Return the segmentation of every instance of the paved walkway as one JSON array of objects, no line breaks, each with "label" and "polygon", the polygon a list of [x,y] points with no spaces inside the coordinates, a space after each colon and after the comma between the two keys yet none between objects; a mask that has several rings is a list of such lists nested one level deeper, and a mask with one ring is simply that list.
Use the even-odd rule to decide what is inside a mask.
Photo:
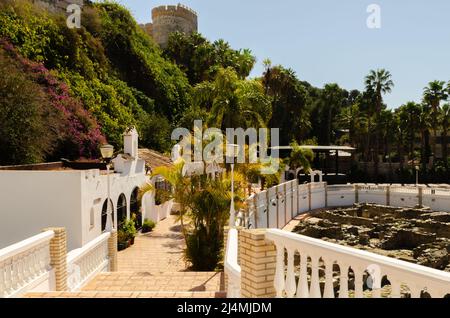
[{"label": "paved walkway", "polygon": [[226,298],[226,294],[223,292],[48,292],[42,293],[36,292],[34,293],[29,293],[24,296],[24,298]]},{"label": "paved walkway", "polygon": [[78,292],[63,292],[29,293],[24,297],[37,298],[167,298],[221,298],[226,296],[224,289],[224,276],[222,272],[191,272],[186,270],[187,265],[183,259],[183,250],[185,246],[184,238],[181,232],[180,226],[176,221],[176,216],[171,215],[167,219],[160,221],[152,232],[139,235],[135,238],[135,244],[125,250],[118,252],[118,272],[100,273]]},{"label": "paved walkway", "polygon": [[138,235],[135,239],[134,245],[122,251],[118,252],[118,272],[145,272],[153,274],[158,274],[168,272],[176,272],[186,270],[186,264],[183,259],[183,250],[185,246],[184,238],[181,232],[181,226],[176,221],[176,216],[170,215],[169,217],[159,222],[153,231],[149,233]]},{"label": "paved walkway", "polygon": [[111,272],[109,273],[102,273],[98,275],[81,290],[86,291],[98,291],[96,292],[111,291],[146,292],[147,291],[170,292],[213,292],[223,290],[222,285],[222,273],[218,272],[174,272],[154,275],[144,272]]}]

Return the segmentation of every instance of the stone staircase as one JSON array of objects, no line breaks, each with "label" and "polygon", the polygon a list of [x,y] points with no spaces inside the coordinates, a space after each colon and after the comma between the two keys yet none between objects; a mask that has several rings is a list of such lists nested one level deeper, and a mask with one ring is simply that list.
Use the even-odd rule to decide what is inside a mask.
[{"label": "stone staircase", "polygon": [[223,298],[227,296],[224,290],[224,276],[222,272],[170,272],[154,275],[147,272],[106,272],[98,275],[78,292],[60,292],[30,293],[24,296],[30,298]]},{"label": "stone staircase", "polygon": [[134,245],[118,253],[118,272],[100,272],[79,291],[75,292],[62,292],[28,293],[25,297],[41,298],[45,297],[70,298],[120,298],[124,297],[167,298],[218,298],[226,297],[224,285],[224,274],[220,272],[194,272],[186,271],[186,265],[183,258],[184,239],[180,232],[179,225],[176,221],[176,216],[170,215],[169,217],[159,222],[153,232],[137,236]]}]

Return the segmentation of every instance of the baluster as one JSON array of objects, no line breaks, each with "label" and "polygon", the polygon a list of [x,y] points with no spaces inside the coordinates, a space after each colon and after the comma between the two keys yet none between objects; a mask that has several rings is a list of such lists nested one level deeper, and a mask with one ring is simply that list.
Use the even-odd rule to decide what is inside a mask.
[{"label": "baluster", "polygon": [[[49,255],[48,256],[45,248],[41,248],[39,253],[40,267],[40,272],[41,274],[45,272],[48,265],[50,264]],[[48,254],[50,253],[48,250]]]},{"label": "baluster", "polygon": [[24,273],[24,256],[22,253],[18,258],[18,265],[17,270],[18,268],[17,275],[17,286],[20,287],[22,286],[25,280]]},{"label": "baluster", "polygon": [[283,295],[283,291],[285,287],[285,283],[284,272],[285,268],[284,263],[284,246],[280,244],[276,244],[277,255],[276,260],[276,269],[275,276],[274,285],[277,295],[278,298],[281,298]]},{"label": "baluster", "polygon": [[321,298],[320,284],[319,277],[319,267],[318,265],[319,261],[319,257],[313,256],[311,256],[311,280],[310,297],[313,298]]},{"label": "baluster", "polygon": [[296,287],[295,277],[294,266],[294,259],[295,249],[289,248],[287,248],[288,256],[288,262],[286,280],[286,290],[287,298],[292,298],[295,294],[297,288]]},{"label": "baluster", "polygon": [[0,298],[2,298],[6,296],[6,292],[5,275],[5,265],[4,263],[0,263]]},{"label": "baluster", "polygon": [[39,259],[38,254],[39,250],[35,250],[33,254],[33,266],[32,264],[34,276],[36,277],[38,276],[40,271],[39,264]]},{"label": "baluster", "polygon": [[12,260],[11,258],[6,265],[5,268],[6,269],[5,276],[5,290],[7,294],[11,293],[13,290],[12,273],[13,269]]},{"label": "baluster", "polygon": [[307,260],[308,256],[306,253],[302,252],[300,256],[300,273],[298,287],[296,295],[297,295],[297,298],[309,298],[308,278],[307,275]]},{"label": "baluster", "polygon": [[325,262],[325,285],[323,298],[335,298],[334,292],[333,279],[333,260],[326,257]]},{"label": "baluster", "polygon": [[12,275],[11,279],[12,283],[12,289],[13,291],[17,289],[18,289],[18,262],[17,257],[13,257],[12,260]]},{"label": "baluster", "polygon": [[27,281],[31,281],[33,279],[32,274],[31,268],[30,267],[31,263],[30,260],[32,255],[32,251],[29,251],[26,256],[24,260],[24,276]]},{"label": "baluster", "polygon": [[352,267],[354,273],[355,287],[355,298],[364,298],[363,287],[364,282],[363,281],[363,275],[364,271],[358,268],[354,268]]},{"label": "baluster", "polygon": [[340,279],[339,283],[340,285],[339,294],[339,298],[348,298],[348,275],[349,265],[345,264],[339,264],[340,270]]},{"label": "baluster", "polygon": [[401,298],[401,281],[397,280],[394,280],[389,278],[389,279],[391,283],[391,298]]}]

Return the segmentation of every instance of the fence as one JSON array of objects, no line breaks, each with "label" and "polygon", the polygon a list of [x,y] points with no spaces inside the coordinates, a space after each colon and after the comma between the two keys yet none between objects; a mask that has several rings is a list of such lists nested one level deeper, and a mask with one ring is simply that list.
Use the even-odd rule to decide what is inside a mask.
[{"label": "fence", "polygon": [[78,290],[97,274],[104,271],[109,271],[108,240],[111,234],[108,232],[101,235],[81,248],[73,250],[67,254],[68,279],[67,284],[70,291]]},{"label": "fence", "polygon": [[450,212],[450,189],[389,185],[367,185],[363,184],[343,185],[328,185],[324,182],[304,184],[298,185],[297,180],[293,180],[252,195],[247,201],[248,208],[248,217],[247,226],[251,228],[276,228],[281,229],[292,219],[302,213],[317,209],[329,207],[341,207],[350,206],[356,203],[371,203],[401,207],[427,206],[436,211]]},{"label": "fence", "polygon": [[64,228],[51,228],[42,233],[0,250],[0,298],[20,297],[29,292],[68,291],[78,290],[98,273],[104,271],[116,271],[117,259],[117,232],[104,233],[81,248],[66,252],[66,233]]},{"label": "fence", "polygon": [[47,231],[0,250],[0,298],[18,297],[29,291],[54,290],[55,286],[54,272],[50,264],[50,242],[54,235],[54,231]]},{"label": "fence", "polygon": [[[351,296],[357,298],[369,297],[376,298],[385,297],[400,298],[402,293],[409,293],[412,298],[419,298],[425,293],[434,298],[441,298],[450,293],[450,273],[376,254],[276,229],[269,229],[265,237],[276,245],[276,267],[274,279],[274,285],[277,297],[298,298],[347,298]],[[385,275],[391,287],[382,289],[382,279]],[[350,271],[353,275],[352,282],[353,287],[349,291]],[[339,281],[339,289],[335,291],[334,284]],[[364,292],[364,284],[370,285]],[[367,272],[370,276],[370,284],[367,279]],[[299,270],[296,263],[299,257]]]}]

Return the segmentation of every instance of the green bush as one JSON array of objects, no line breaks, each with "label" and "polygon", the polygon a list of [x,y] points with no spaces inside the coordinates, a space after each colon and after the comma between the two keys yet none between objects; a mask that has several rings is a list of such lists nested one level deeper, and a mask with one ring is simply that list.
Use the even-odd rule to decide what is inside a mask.
[{"label": "green bush", "polygon": [[137,232],[134,221],[130,219],[125,222],[122,228],[127,238],[127,239],[131,239],[135,237]]},{"label": "green bush", "polygon": [[142,226],[142,233],[146,233],[150,232],[155,228],[156,224],[154,221],[147,219],[145,219]]},{"label": "green bush", "polygon": [[0,79],[0,164],[5,165],[23,163],[21,164],[42,162],[45,157],[52,152],[57,138],[56,131],[58,131],[57,123],[62,120],[58,116],[58,111],[52,107],[50,101],[39,85],[27,77],[25,73],[17,67],[10,58],[3,54],[3,50],[0,49],[0,69],[2,73]]}]

